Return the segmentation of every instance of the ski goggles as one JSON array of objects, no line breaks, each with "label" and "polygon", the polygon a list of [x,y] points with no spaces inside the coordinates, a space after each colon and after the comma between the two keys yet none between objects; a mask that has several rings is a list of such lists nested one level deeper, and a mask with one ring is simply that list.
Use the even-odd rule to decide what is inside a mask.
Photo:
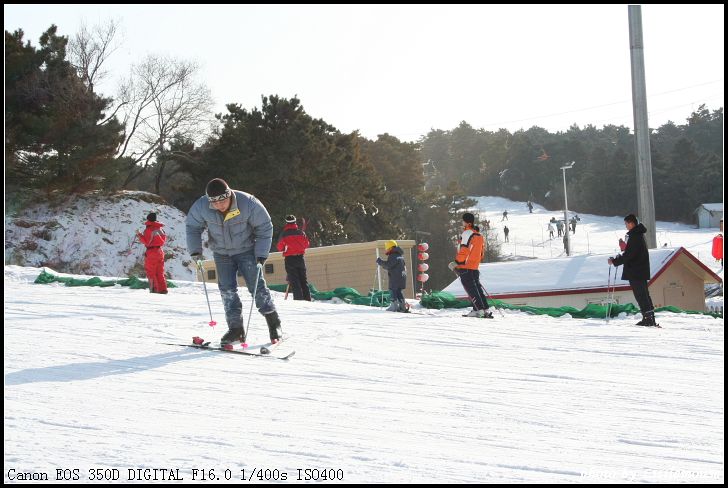
[{"label": "ski goggles", "polygon": [[208,195],[207,197],[209,202],[213,203],[225,200],[231,197],[232,193],[232,189],[227,189],[226,192],[218,196],[214,196],[214,197]]}]

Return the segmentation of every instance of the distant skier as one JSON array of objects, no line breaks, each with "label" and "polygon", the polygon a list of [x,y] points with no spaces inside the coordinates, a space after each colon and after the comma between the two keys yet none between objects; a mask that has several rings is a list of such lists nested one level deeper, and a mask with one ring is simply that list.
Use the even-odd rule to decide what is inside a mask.
[{"label": "distant skier", "polygon": [[466,317],[494,318],[492,313],[488,311],[489,306],[486,299],[486,295],[480,280],[479,266],[485,253],[486,246],[483,237],[474,227],[474,214],[466,213],[462,216],[464,228],[463,232],[458,241],[458,250],[455,260],[447,266],[459,275],[461,282],[473,305],[473,310],[466,315]]},{"label": "distant skier", "polygon": [[548,223],[549,238],[552,239],[556,230],[554,224],[551,222]]},{"label": "distant skier", "polygon": [[504,242],[509,242],[509,228],[506,226],[504,226]]},{"label": "distant skier", "polygon": [[505,220],[508,220],[508,214],[507,210],[504,210],[503,215],[502,213],[502,218],[501,222]]},{"label": "distant skier", "polygon": [[563,236],[564,224],[562,220],[557,220],[556,222],[556,226],[558,234],[559,237]]},{"label": "distant skier", "polygon": [[531,201],[530,200],[527,202],[527,206],[529,210],[529,213],[532,213],[533,207],[533,205]]},{"label": "distant skier", "polygon": [[574,217],[573,216],[570,220],[570,221],[572,232],[573,233],[575,234],[575,230],[577,222],[577,219]]},{"label": "distant skier", "polygon": [[145,224],[146,228],[143,234],[137,231],[136,234],[142,244],[146,247],[144,268],[149,282],[149,289],[150,293],[168,294],[164,268],[164,262],[165,256],[162,247],[166,242],[167,236],[163,229],[164,224],[157,222],[157,215],[154,211],[147,215]]},{"label": "distant skier", "polygon": [[608,259],[608,263],[615,266],[624,265],[621,279],[629,282],[643,317],[636,325],[659,327],[655,320],[654,311],[654,306],[649,293],[648,284],[650,277],[650,265],[648,248],[644,236],[647,230],[643,224],[638,222],[635,214],[628,214],[624,219],[625,225],[628,230],[626,238],[626,245],[623,254]]},{"label": "distant skier", "polygon": [[399,312],[409,312],[409,308],[406,302],[402,291],[406,286],[407,275],[405,261],[403,255],[403,251],[394,240],[389,240],[385,242],[385,250],[387,257],[386,261],[378,257],[376,260],[376,264],[388,270],[389,285],[391,300],[390,305],[386,311]]}]

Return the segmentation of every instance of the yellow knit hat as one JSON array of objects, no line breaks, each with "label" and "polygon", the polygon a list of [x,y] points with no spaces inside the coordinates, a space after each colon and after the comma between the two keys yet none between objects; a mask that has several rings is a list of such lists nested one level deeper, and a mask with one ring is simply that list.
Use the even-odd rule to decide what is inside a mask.
[{"label": "yellow knit hat", "polygon": [[396,241],[394,240],[389,240],[385,242],[385,250],[388,251],[398,245]]}]

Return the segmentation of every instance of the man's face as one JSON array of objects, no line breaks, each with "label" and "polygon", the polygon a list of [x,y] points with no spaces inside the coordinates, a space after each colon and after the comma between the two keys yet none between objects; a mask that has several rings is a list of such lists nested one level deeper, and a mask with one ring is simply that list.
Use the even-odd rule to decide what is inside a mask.
[{"label": "man's face", "polygon": [[232,200],[231,196],[227,198],[222,200],[214,201],[216,202],[211,202],[212,206],[217,210],[221,212],[226,212],[229,208]]},{"label": "man's face", "polygon": [[628,231],[632,230],[636,225],[635,223],[629,221],[625,221],[625,225]]}]

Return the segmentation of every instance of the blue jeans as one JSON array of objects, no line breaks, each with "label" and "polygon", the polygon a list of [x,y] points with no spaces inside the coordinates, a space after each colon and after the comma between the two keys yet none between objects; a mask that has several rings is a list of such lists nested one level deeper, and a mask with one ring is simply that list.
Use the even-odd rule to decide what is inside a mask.
[{"label": "blue jeans", "polygon": [[[216,253],[213,255],[217,271],[219,289],[222,297],[228,328],[243,328],[242,309],[242,304],[237,291],[237,274],[242,275],[245,281],[251,296],[255,287],[255,282],[258,271],[255,256],[251,253],[246,253],[229,256]],[[267,314],[276,311],[271,295],[261,272],[259,277],[255,299],[256,307],[261,314]]]}]

